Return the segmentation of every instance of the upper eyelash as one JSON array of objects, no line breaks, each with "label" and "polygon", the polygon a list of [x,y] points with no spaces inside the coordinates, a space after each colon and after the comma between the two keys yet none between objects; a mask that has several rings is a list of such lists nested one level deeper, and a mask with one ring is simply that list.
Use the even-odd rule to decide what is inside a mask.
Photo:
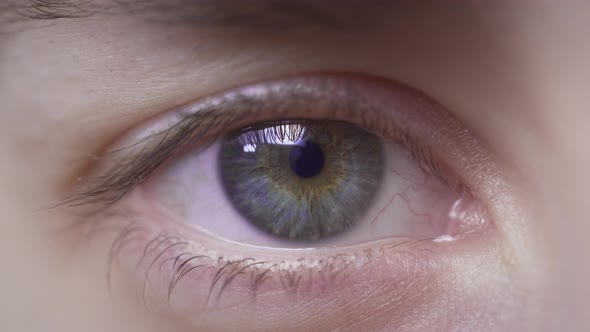
[{"label": "upper eyelash", "polygon": [[[91,203],[104,203],[108,205],[112,205],[121,199],[134,188],[147,180],[151,174],[170,158],[180,147],[195,142],[208,135],[211,127],[198,130],[203,118],[209,119],[216,117],[218,121],[224,121],[223,116],[215,116],[216,110],[209,110],[188,116],[175,125],[161,132],[151,135],[128,147],[105,153],[99,160],[107,158],[150,140],[157,140],[153,147],[149,146],[139,153],[123,159],[120,163],[102,175],[92,178],[92,184],[88,190],[73,194],[62,203],[72,206],[84,205]],[[231,124],[233,117],[224,120]]]},{"label": "upper eyelash", "polygon": [[[185,146],[200,143],[199,148],[205,148],[203,139],[211,143],[227,133],[219,132],[217,128],[232,128],[245,117],[251,117],[260,112],[259,105],[264,102],[250,96],[242,95],[236,95],[231,101],[211,102],[201,102],[202,107],[197,111],[180,111],[181,117],[177,123],[164,130],[148,136],[126,147],[110,151],[95,159],[99,162],[110,158],[115,159],[120,153],[124,153],[149,141],[155,141],[138,152],[124,156],[112,168],[82,182],[83,189],[71,195],[57,205],[67,205],[75,207],[83,205],[98,204],[102,207],[107,207],[118,202],[137,186],[143,183],[161,166],[172,157],[175,152]],[[392,136],[400,143],[406,146],[418,167],[438,177],[445,183],[454,188],[460,181],[456,178],[451,179],[442,169],[441,165],[430,148],[422,144],[402,128],[396,128]],[[344,103],[337,100],[332,100],[334,108],[347,113],[377,112],[372,110],[367,110],[349,101]],[[287,97],[310,103],[314,102],[314,96],[303,94],[293,93]],[[282,111],[278,110],[274,116],[280,117]],[[246,122],[245,127],[251,127]]]}]

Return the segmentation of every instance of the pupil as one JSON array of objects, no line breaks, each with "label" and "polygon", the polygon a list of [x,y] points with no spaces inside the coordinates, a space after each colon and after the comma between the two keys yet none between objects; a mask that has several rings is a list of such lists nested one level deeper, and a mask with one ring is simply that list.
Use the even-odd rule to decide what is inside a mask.
[{"label": "pupil", "polygon": [[301,177],[306,178],[314,177],[320,173],[324,166],[324,154],[319,145],[314,143],[311,141],[305,141],[302,145],[293,147],[290,152],[289,159],[290,166],[294,173]]}]

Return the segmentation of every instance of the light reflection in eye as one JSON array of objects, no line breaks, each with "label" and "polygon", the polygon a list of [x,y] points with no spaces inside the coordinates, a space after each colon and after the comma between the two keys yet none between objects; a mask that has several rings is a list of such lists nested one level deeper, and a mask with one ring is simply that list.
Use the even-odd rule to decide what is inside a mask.
[{"label": "light reflection in eye", "polygon": [[249,153],[252,152],[256,152],[257,145],[255,144],[245,144],[243,147],[243,152]]},{"label": "light reflection in eye", "polygon": [[[274,144],[275,145],[304,145],[304,140],[303,138],[306,134],[306,128],[300,124],[292,123],[290,124],[281,124],[262,129],[258,131],[265,142]],[[256,152],[257,144],[244,142],[243,144],[243,152]],[[277,135],[276,132],[282,132],[282,135]]]}]

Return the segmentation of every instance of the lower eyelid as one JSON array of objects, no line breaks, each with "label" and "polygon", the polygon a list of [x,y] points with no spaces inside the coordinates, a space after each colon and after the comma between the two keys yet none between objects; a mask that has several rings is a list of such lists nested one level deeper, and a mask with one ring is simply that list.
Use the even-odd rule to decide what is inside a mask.
[{"label": "lower eyelid", "polygon": [[[300,305],[307,304],[322,309],[330,303],[344,310],[355,303],[357,308],[349,314],[361,316],[380,304],[391,310],[403,303],[405,310],[434,304],[433,300],[455,289],[449,282],[454,279],[454,266],[466,253],[468,258],[476,250],[494,256],[494,232],[486,231],[452,242],[434,242],[430,239],[393,242],[390,240],[335,250],[329,249],[312,255],[304,250],[287,254],[261,249],[255,260],[244,256],[224,257],[204,247],[211,247],[206,237],[188,242],[184,230],[160,228],[141,220],[154,217],[128,210],[122,214],[113,214],[102,225],[119,225],[119,230],[110,234],[112,260],[110,283],[113,291],[133,280],[141,281],[135,295],[151,311],[162,311],[192,319],[194,324],[215,324],[217,315],[236,315],[245,304],[250,308],[248,312],[260,312],[260,321],[283,316],[286,304],[292,312],[300,310],[303,316],[306,309]],[[371,301],[364,306],[362,300],[370,297]],[[238,248],[225,251],[237,252]]]}]

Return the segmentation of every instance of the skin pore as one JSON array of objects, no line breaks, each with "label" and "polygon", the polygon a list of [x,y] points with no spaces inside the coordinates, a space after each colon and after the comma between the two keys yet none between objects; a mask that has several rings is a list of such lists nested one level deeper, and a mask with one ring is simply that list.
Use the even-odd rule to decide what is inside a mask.
[{"label": "skin pore", "polygon": [[[587,214],[590,160],[590,116],[588,99],[590,44],[590,5],[581,1],[496,1],[492,2],[378,1],[370,4],[351,1],[259,1],[257,7],[230,1],[47,1],[12,1],[0,6],[0,148],[3,158],[0,168],[0,258],[4,265],[0,286],[0,329],[20,331],[176,331],[273,330],[430,331],[453,330],[480,331],[572,331],[589,329],[590,227]],[[140,282],[119,263],[109,269],[109,251],[116,234],[107,230],[124,219],[118,214],[85,219],[82,227],[67,227],[78,222],[81,214],[65,206],[54,207],[94,171],[103,154],[134,130],[185,104],[240,86],[301,75],[323,75],[327,73],[359,74],[397,82],[423,93],[443,107],[474,136],[493,165],[498,182],[483,180],[482,198],[490,208],[495,230],[494,245],[476,241],[466,242],[452,250],[457,257],[430,282],[426,282],[408,292],[390,282],[372,295],[364,294],[341,305],[331,292],[297,306],[288,302],[274,304],[272,314],[260,315],[264,301],[234,307],[231,318],[209,311],[203,319],[199,308],[171,316],[164,310],[148,310],[136,290]],[[368,270],[365,277],[386,280],[388,268]],[[110,290],[104,279],[112,273],[116,284]],[[99,222],[107,225],[99,232],[87,232]]]}]

